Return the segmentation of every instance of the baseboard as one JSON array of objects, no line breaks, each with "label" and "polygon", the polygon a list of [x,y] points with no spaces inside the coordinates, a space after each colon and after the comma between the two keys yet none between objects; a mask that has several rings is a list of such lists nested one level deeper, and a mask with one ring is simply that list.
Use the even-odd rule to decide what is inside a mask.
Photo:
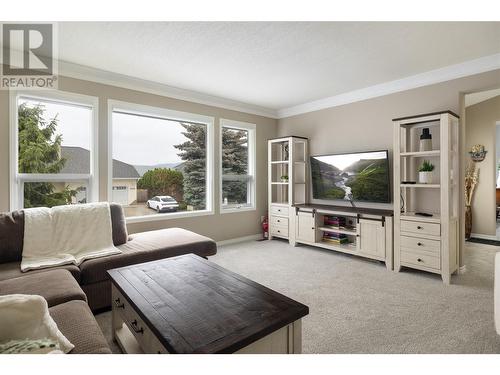
[{"label": "baseboard", "polygon": [[262,238],[262,234],[260,233],[258,234],[257,234],[241,237],[225,240],[216,242],[218,247],[219,246],[220,246],[232,244],[249,241],[255,241],[261,238]]},{"label": "baseboard", "polygon": [[475,233],[471,233],[471,237],[482,239],[489,240],[498,240],[497,236],[480,234]]}]

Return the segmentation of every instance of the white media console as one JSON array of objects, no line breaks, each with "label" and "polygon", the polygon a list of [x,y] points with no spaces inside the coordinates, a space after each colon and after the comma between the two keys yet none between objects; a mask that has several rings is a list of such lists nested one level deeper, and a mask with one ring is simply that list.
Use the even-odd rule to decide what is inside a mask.
[{"label": "white media console", "polygon": [[291,136],[269,140],[268,148],[269,162],[268,168],[269,184],[269,239],[276,237],[286,239],[293,245],[304,244],[372,259],[384,262],[389,270],[393,269],[393,210],[324,205],[306,204],[309,195],[308,182],[308,142],[306,138]]},{"label": "white media console", "polygon": [[[387,269],[392,271],[393,265],[393,212],[389,210],[372,209],[338,206],[299,204],[293,207],[289,217],[291,228],[295,228],[290,233],[288,238],[291,245],[302,244],[320,247],[326,249],[363,257],[385,262]],[[336,240],[330,240],[330,233],[344,235],[345,243],[340,243]],[[331,219],[342,222],[340,225],[327,225],[332,223]]]}]

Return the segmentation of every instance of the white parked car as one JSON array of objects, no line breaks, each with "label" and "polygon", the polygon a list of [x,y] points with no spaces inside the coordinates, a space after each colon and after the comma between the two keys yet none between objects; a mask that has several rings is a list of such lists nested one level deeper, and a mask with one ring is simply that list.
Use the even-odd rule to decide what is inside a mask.
[{"label": "white parked car", "polygon": [[178,210],[179,205],[177,201],[173,197],[169,196],[155,196],[147,201],[147,208],[155,209],[158,213],[163,212],[174,212]]}]

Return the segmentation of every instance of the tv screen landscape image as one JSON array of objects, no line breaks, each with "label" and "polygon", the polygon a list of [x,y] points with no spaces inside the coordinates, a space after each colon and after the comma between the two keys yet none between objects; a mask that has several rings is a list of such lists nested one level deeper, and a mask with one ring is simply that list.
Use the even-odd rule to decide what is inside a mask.
[{"label": "tv screen landscape image", "polygon": [[313,199],[336,200],[348,199],[351,193],[353,201],[360,201],[380,203],[390,203],[389,167],[388,160],[388,150],[380,151],[340,154],[316,156],[310,156],[313,193]]}]

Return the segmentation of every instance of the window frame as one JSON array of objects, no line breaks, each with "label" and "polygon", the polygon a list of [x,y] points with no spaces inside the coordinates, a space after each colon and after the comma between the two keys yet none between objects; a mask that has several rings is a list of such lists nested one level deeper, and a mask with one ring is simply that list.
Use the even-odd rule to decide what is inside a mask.
[{"label": "window frame", "polygon": [[[87,196],[88,202],[95,202],[99,200],[99,172],[98,137],[99,101],[97,97],[58,90],[11,90],[9,94],[9,108],[10,138],[9,147],[10,169],[9,183],[10,187],[10,201],[9,203],[11,211],[24,208],[24,183],[35,182],[84,182],[87,190]],[[90,128],[90,143],[89,147],[90,157],[90,174],[71,174],[19,173],[18,152],[18,100],[23,97],[47,102],[88,107],[92,110],[92,122]]]},{"label": "window frame", "polygon": [[214,215],[214,188],[211,182],[214,178],[214,117],[194,113],[178,111],[165,108],[140,104],[117,100],[108,99],[108,143],[107,147],[108,153],[107,168],[107,201],[111,202],[112,196],[112,179],[113,141],[113,112],[116,110],[138,115],[161,118],[168,120],[200,123],[206,125],[207,130],[206,141],[206,206],[205,210],[174,212],[163,215],[148,215],[128,217],[125,218],[127,223],[136,223],[167,220],[189,217]]},{"label": "window frame", "polygon": [[[221,214],[242,212],[256,210],[256,188],[257,184],[256,171],[256,124],[222,118],[219,120],[219,211]],[[248,176],[250,176],[247,192],[250,202],[249,204],[224,206],[223,203],[223,169],[222,165],[223,129],[224,128],[248,131]]]}]

